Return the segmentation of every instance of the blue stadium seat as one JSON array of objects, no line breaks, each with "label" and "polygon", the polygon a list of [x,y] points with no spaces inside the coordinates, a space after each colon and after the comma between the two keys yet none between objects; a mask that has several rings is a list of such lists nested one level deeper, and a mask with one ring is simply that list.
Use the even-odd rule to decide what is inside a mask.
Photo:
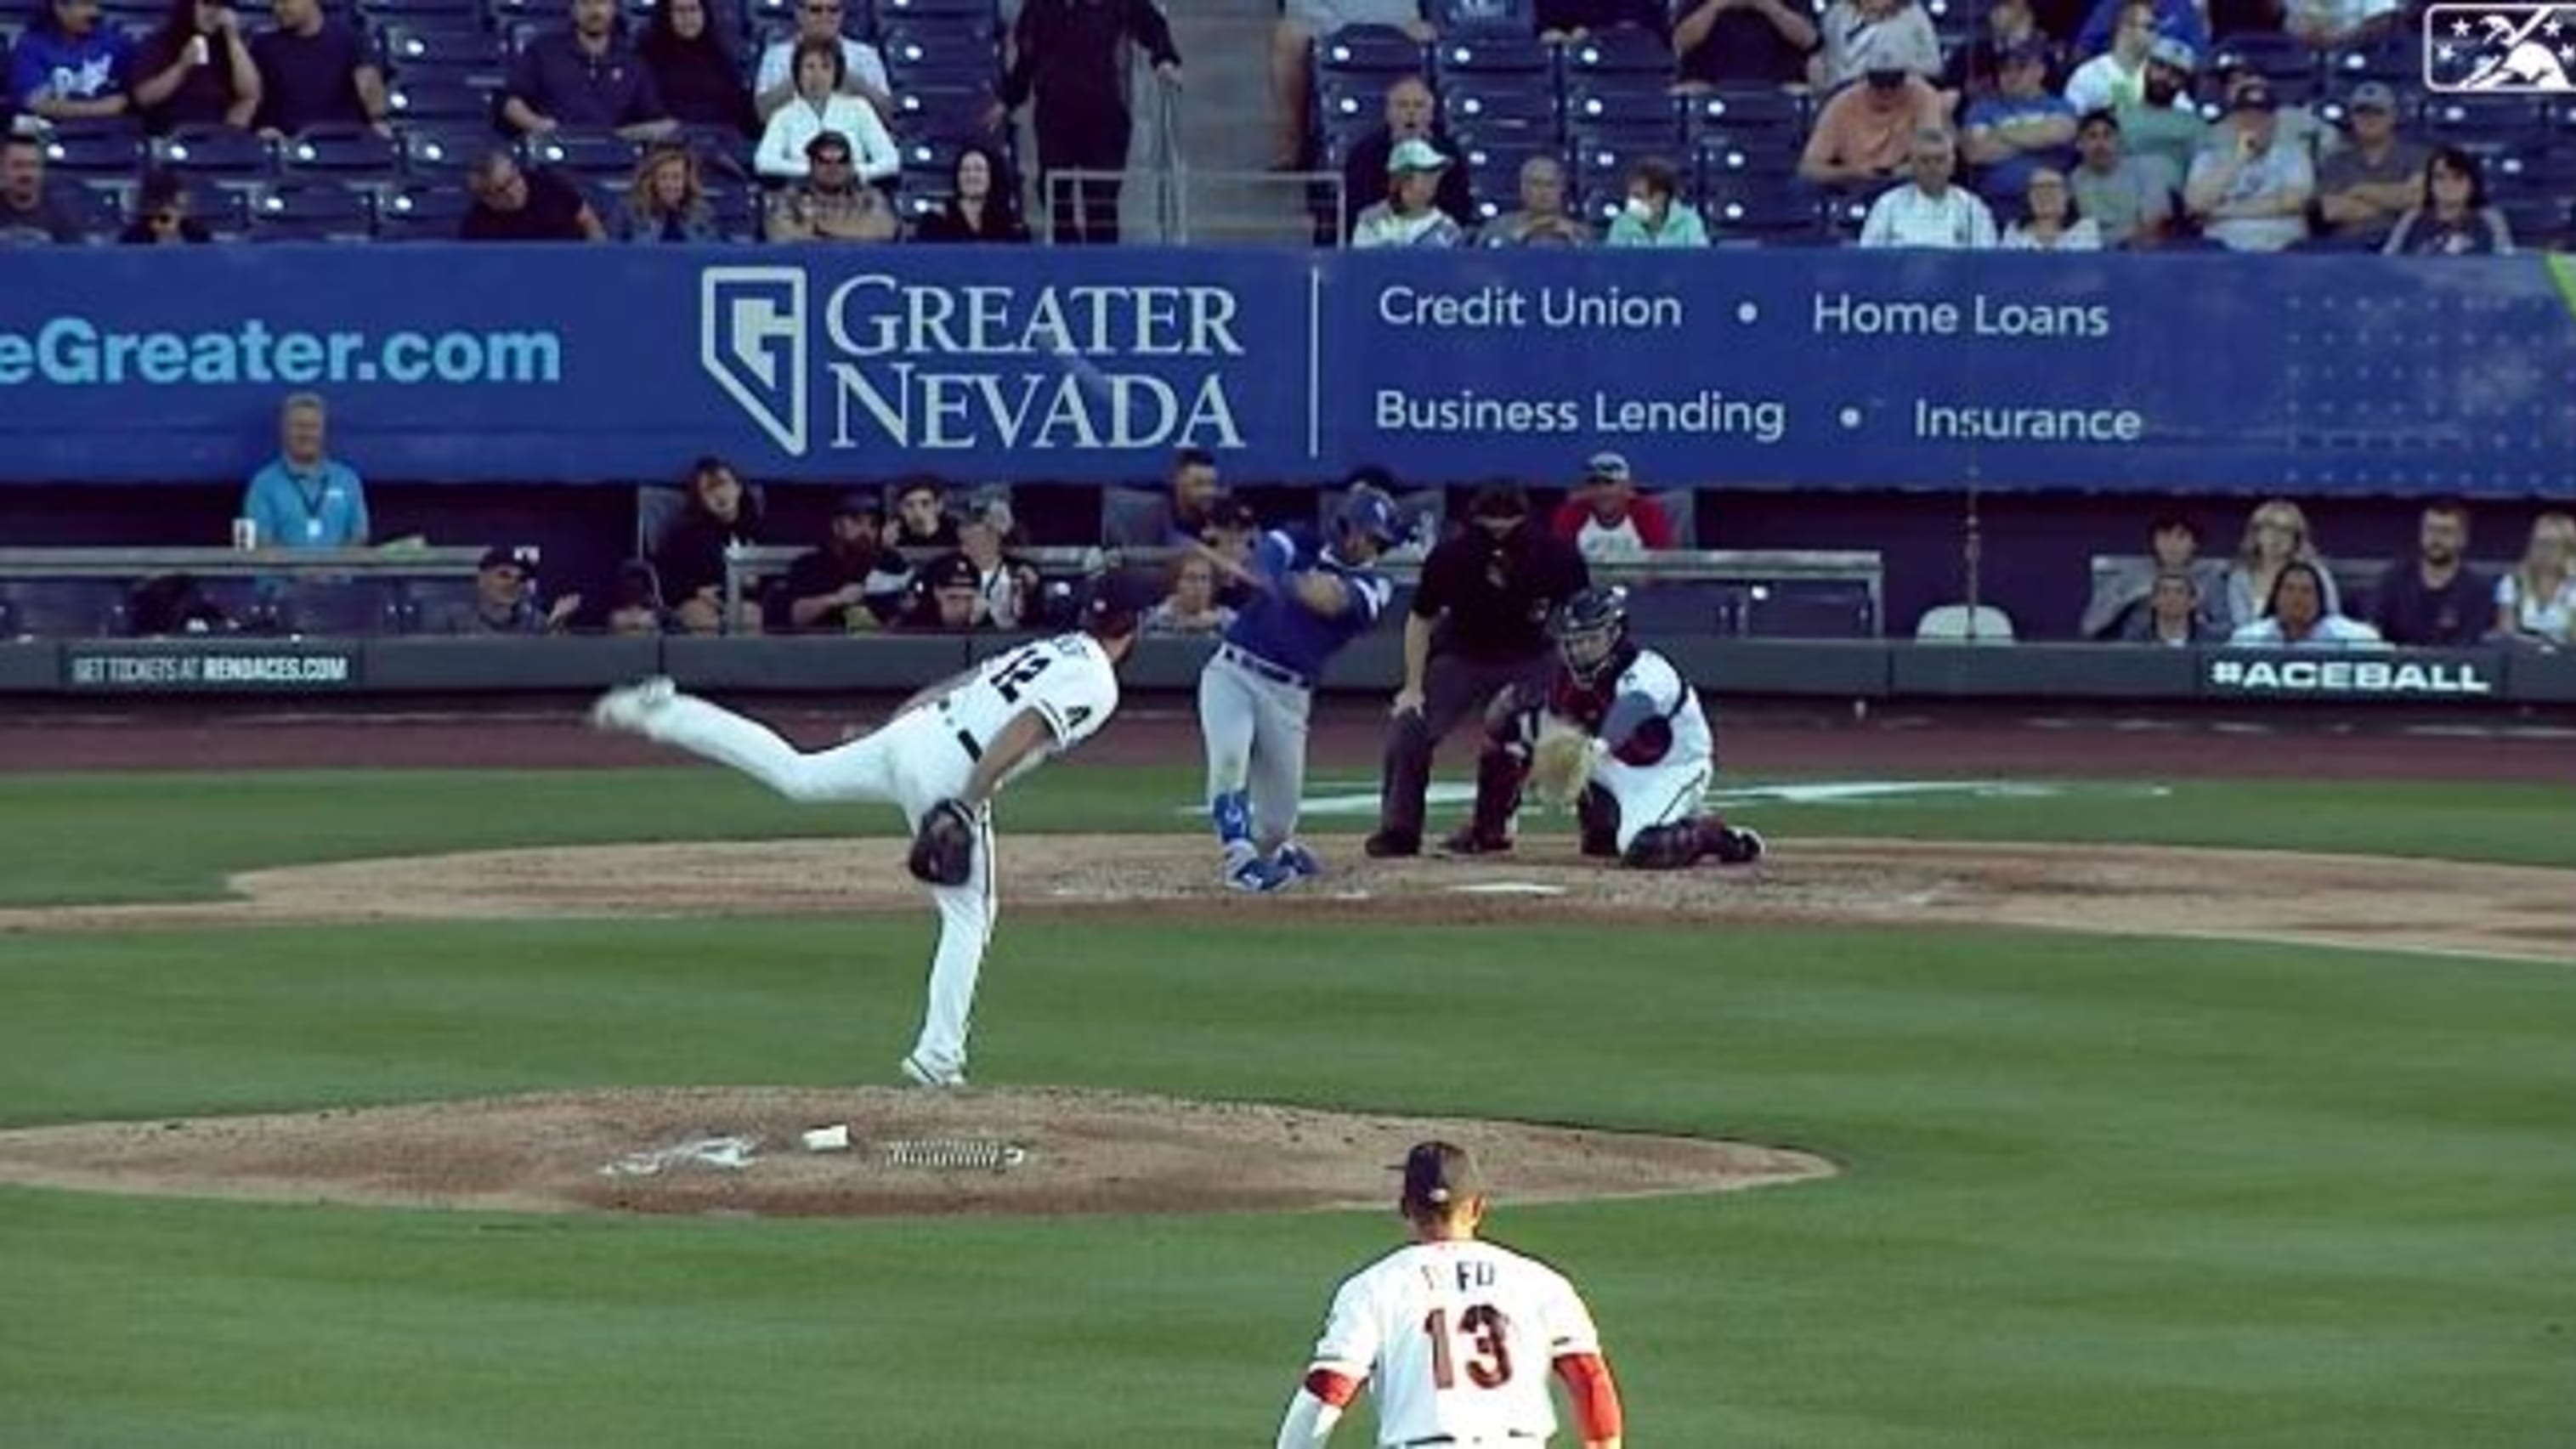
[{"label": "blue stadium seat", "polygon": [[456,238],[458,226],[471,204],[460,187],[418,186],[391,192],[377,199],[375,226],[377,238],[387,241],[451,241]]},{"label": "blue stadium seat", "polygon": [[960,85],[991,81],[1000,71],[1000,54],[989,34],[951,24],[915,22],[887,29],[879,45],[896,90],[922,83]]},{"label": "blue stadium seat", "polygon": [[2490,158],[2524,147],[2549,142],[2549,116],[2545,110],[2525,97],[2475,96],[2437,96],[2427,101],[2420,116],[2423,138],[2436,143],[2455,145]]},{"label": "blue stadium seat", "polygon": [[188,125],[179,127],[153,144],[155,163],[179,173],[230,178],[257,178],[273,174],[276,160],[268,142],[250,133],[225,125]]},{"label": "blue stadium seat", "polygon": [[1775,89],[1746,90],[1720,89],[1685,98],[1681,106],[1689,135],[1721,134],[1735,136],[1757,131],[1784,130],[1803,139],[1809,117],[1803,97]]},{"label": "blue stadium seat", "polygon": [[1590,79],[1570,83],[1565,100],[1564,113],[1568,127],[1655,129],[1678,137],[1680,130],[1675,102],[1660,85],[1644,88],[1618,83],[1602,84]]},{"label": "blue stadium seat", "polygon": [[374,216],[371,196],[365,192],[325,180],[267,187],[247,197],[251,239],[256,242],[291,241],[363,242],[371,238]]},{"label": "blue stadium seat", "polygon": [[1508,73],[1546,74],[1554,71],[1557,59],[1552,48],[1529,36],[1509,33],[1473,33],[1455,38],[1443,38],[1433,49],[1435,68],[1440,75]]},{"label": "blue stadium seat", "polygon": [[486,0],[485,8],[489,26],[494,32],[505,35],[522,26],[562,24],[565,7],[556,0]]},{"label": "blue stadium seat", "polygon": [[1704,190],[1735,180],[1779,181],[1794,176],[1800,152],[1796,145],[1777,145],[1760,132],[1750,138],[1703,137],[1693,142],[1692,165]]},{"label": "blue stadium seat", "polygon": [[2319,59],[2316,53],[2289,35],[2270,32],[2238,33],[2214,48],[2211,73],[2238,66],[2263,76],[2284,103],[2303,103],[2315,95],[2319,86]]},{"label": "blue stadium seat", "polygon": [[632,177],[639,153],[637,143],[611,133],[558,131],[522,142],[521,153],[535,166],[559,169],[575,177],[601,179],[623,182]]},{"label": "blue stadium seat", "polygon": [[130,178],[89,177],[67,191],[67,195],[76,207],[85,231],[95,238],[108,239],[118,236],[130,222],[131,200],[136,185]]},{"label": "blue stadium seat", "polygon": [[484,11],[482,0],[360,0],[356,10],[365,19],[378,25],[421,18],[432,22],[459,21],[480,26]]},{"label": "blue stadium seat", "polygon": [[1316,77],[1316,113],[1320,126],[1327,131],[1352,125],[1364,129],[1379,123],[1384,113],[1384,99],[1389,81],[1378,75],[1343,75]]},{"label": "blue stadium seat", "polygon": [[998,11],[992,0],[874,0],[874,11],[878,24],[889,25],[918,17],[935,17],[958,21],[980,22],[989,32],[998,24]]},{"label": "blue stadium seat", "polygon": [[896,113],[894,128],[898,136],[918,128],[944,133],[962,133],[982,131],[986,113],[998,97],[988,79],[980,82],[911,85],[900,89],[895,98]]},{"label": "blue stadium seat", "polygon": [[2368,47],[2333,51],[2325,57],[2324,68],[2332,86],[2343,91],[2364,81],[2376,81],[2404,91],[2422,87],[2424,59],[2419,31],[2409,25],[2392,30],[2381,43]]},{"label": "blue stadium seat", "polygon": [[405,128],[401,137],[401,173],[413,179],[461,185],[463,176],[484,152],[501,143],[486,130],[418,126]]},{"label": "blue stadium seat", "polygon": [[1431,0],[1430,15],[1433,24],[1443,35],[1479,31],[1534,35],[1537,28],[1534,0]]},{"label": "blue stadium seat", "polygon": [[1630,26],[1625,26],[1590,35],[1562,47],[1563,65],[1569,79],[1586,76],[1621,75],[1650,77],[1668,83],[1676,73],[1676,61],[1662,33]]},{"label": "blue stadium seat", "polygon": [[1463,76],[1442,91],[1441,102],[1444,118],[1453,132],[1475,122],[1503,122],[1544,128],[1553,133],[1559,118],[1559,102],[1554,87],[1545,78],[1513,74]]},{"label": "blue stadium seat", "polygon": [[1425,47],[1397,28],[1384,26],[1356,25],[1343,28],[1316,40],[1313,63],[1317,75],[1365,75],[1379,78],[1380,89],[1399,77],[1426,73]]},{"label": "blue stadium seat", "polygon": [[92,175],[130,176],[136,171],[145,149],[142,134],[132,121],[120,117],[57,121],[44,147],[49,168],[69,176]]},{"label": "blue stadium seat", "polygon": [[390,176],[400,168],[400,152],[395,143],[366,125],[323,125],[310,128],[284,142],[279,149],[281,168],[287,174]]},{"label": "blue stadium seat", "polygon": [[461,21],[436,16],[416,16],[385,25],[379,32],[379,42],[387,68],[406,79],[423,74],[505,74],[508,61],[494,35],[472,19]]},{"label": "blue stadium seat", "polygon": [[2571,202],[2564,196],[2528,195],[2498,199],[2495,204],[2505,216],[2517,249],[2527,251],[2561,247],[2566,243],[2576,219],[2571,219]]},{"label": "blue stadium seat", "polygon": [[706,188],[706,197],[723,235],[727,240],[741,242],[757,241],[762,234],[761,209],[764,194],[756,187],[711,187]]},{"label": "blue stadium seat", "polygon": [[416,122],[443,123],[472,123],[489,127],[496,115],[492,88],[475,84],[460,74],[429,72],[398,77],[389,82],[388,100],[390,116],[399,125],[407,126]]}]

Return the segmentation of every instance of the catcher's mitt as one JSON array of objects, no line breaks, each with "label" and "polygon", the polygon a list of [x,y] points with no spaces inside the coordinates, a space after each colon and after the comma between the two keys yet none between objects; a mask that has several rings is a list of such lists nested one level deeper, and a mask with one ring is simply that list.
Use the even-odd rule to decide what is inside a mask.
[{"label": "catcher's mitt", "polygon": [[974,813],[964,803],[951,799],[937,803],[923,815],[906,861],[911,875],[929,885],[951,887],[964,885],[971,876],[974,847],[978,829]]},{"label": "catcher's mitt", "polygon": [[1542,720],[1532,752],[1529,784],[1542,801],[1562,808],[1575,800],[1588,783],[1597,745],[1593,738],[1579,727],[1552,714]]}]

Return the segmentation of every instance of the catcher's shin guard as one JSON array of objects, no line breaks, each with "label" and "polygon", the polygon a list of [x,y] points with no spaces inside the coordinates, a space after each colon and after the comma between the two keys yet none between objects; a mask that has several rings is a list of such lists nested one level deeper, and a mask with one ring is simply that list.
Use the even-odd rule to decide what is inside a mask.
[{"label": "catcher's shin guard", "polygon": [[1587,786],[1578,798],[1576,807],[1582,855],[1594,858],[1616,858],[1620,853],[1617,845],[1618,807],[1615,798],[1599,785]]},{"label": "catcher's shin guard", "polygon": [[1529,759],[1525,746],[1489,741],[1479,757],[1474,805],[1468,831],[1474,839],[1491,844],[1509,843],[1529,770]]}]

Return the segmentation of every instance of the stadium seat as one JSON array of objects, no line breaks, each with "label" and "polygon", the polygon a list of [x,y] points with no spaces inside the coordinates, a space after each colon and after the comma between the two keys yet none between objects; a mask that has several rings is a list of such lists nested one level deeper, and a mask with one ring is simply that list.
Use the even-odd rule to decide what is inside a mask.
[{"label": "stadium seat", "polygon": [[1704,190],[1732,180],[1782,182],[1794,175],[1799,154],[1797,147],[1771,144],[1757,132],[1753,138],[1703,137],[1694,144],[1690,160]]},{"label": "stadium seat", "polygon": [[385,26],[379,36],[386,66],[405,83],[426,75],[499,77],[506,74],[509,60],[491,34],[475,24],[459,25],[427,17],[416,17]]},{"label": "stadium seat", "polygon": [[325,181],[267,187],[247,197],[251,240],[258,242],[291,241],[353,242],[370,240],[373,229],[373,209],[368,193]]},{"label": "stadium seat", "polygon": [[418,19],[437,24],[443,22],[462,22],[479,26],[485,10],[481,0],[359,0],[357,12],[368,21],[378,26]]},{"label": "stadium seat", "polygon": [[1553,135],[1558,123],[1559,103],[1553,87],[1541,78],[1514,74],[1463,76],[1443,91],[1441,101],[1445,122],[1454,131],[1476,123],[1504,123],[1539,128]]},{"label": "stadium seat", "polygon": [[69,176],[94,175],[129,177],[135,172],[143,154],[143,137],[138,127],[124,117],[57,121],[44,147],[49,168]]},{"label": "stadium seat", "polygon": [[464,122],[488,127],[496,115],[492,88],[473,84],[460,75],[433,73],[401,76],[388,83],[389,114],[397,124],[406,125],[416,122],[445,123]]},{"label": "stadium seat", "polygon": [[380,197],[376,207],[375,232],[380,241],[453,241],[470,202],[461,190],[435,187],[415,187],[392,192]]},{"label": "stadium seat", "polygon": [[622,182],[632,177],[639,153],[637,143],[611,133],[557,131],[522,142],[521,151],[534,166],[560,169],[576,177]]},{"label": "stadium seat", "polygon": [[1704,214],[1713,243],[1722,247],[1759,245],[1814,244],[1828,238],[1816,202],[1788,188],[1722,183],[1709,187]]},{"label": "stadium seat", "polygon": [[1390,26],[1352,25],[1316,40],[1313,63],[1317,74],[1380,76],[1382,85],[1402,76],[1425,74],[1426,48],[1401,30]]},{"label": "stadium seat", "polygon": [[275,169],[275,158],[268,143],[259,137],[233,127],[221,125],[188,125],[179,127],[153,144],[155,163],[179,173],[232,178],[252,178],[270,175]]},{"label": "stadium seat", "polygon": [[879,47],[898,93],[913,84],[945,85],[953,88],[979,83],[989,84],[1000,71],[1000,55],[990,35],[951,23],[917,22],[887,28]]},{"label": "stadium seat", "polygon": [[989,30],[998,23],[998,12],[991,0],[874,0],[874,12],[878,25],[890,25],[917,17],[937,17],[952,21],[979,22]]},{"label": "stadium seat", "polygon": [[1596,84],[1578,81],[1568,87],[1563,111],[1569,128],[1633,131],[1656,131],[1675,139],[1680,131],[1675,103],[1659,85],[1642,89],[1626,84]]},{"label": "stadium seat", "polygon": [[2576,227],[2576,217],[2571,217],[2571,203],[2565,196],[2524,195],[2498,199],[2495,203],[2506,219],[2517,249],[2525,251],[2560,248],[2567,243],[2572,227]]},{"label": "stadium seat", "polygon": [[1433,24],[1443,35],[1482,31],[1534,36],[1537,28],[1534,0],[1431,0],[1430,15]]},{"label": "stadium seat", "polygon": [[2334,51],[2325,58],[2325,71],[2332,85],[2342,91],[2365,81],[2376,81],[2399,89],[2401,93],[2422,86],[2424,59],[2421,38],[2411,27],[2394,29],[2379,45]]},{"label": "stadium seat", "polygon": [[2237,34],[2215,48],[2209,72],[2212,78],[2225,69],[2240,67],[2261,75],[2285,104],[2302,104],[2314,97],[2319,87],[2319,60],[2316,53],[2288,35],[2268,31]]},{"label": "stadium seat", "polygon": [[1508,73],[1544,74],[1553,72],[1557,60],[1551,48],[1528,36],[1505,33],[1483,33],[1442,40],[1434,49],[1434,63],[1440,75]]},{"label": "stadium seat", "polygon": [[2516,149],[2549,142],[2549,118],[2545,110],[2524,97],[2478,96],[2439,96],[2427,101],[2420,116],[2423,138],[2434,143],[2455,145],[2491,158]]},{"label": "stadium seat", "polygon": [[910,85],[901,90],[895,98],[896,114],[894,125],[899,136],[909,128],[924,128],[946,133],[982,132],[986,115],[997,98],[989,78],[984,81]]},{"label": "stadium seat", "polygon": [[461,186],[463,176],[486,150],[500,144],[496,138],[482,131],[408,127],[400,134],[401,174],[416,179]]},{"label": "stadium seat", "polygon": [[1668,84],[1676,72],[1676,59],[1662,34],[1629,25],[1589,35],[1562,48],[1564,70],[1570,80],[1578,77],[1624,75],[1650,78]]},{"label": "stadium seat", "polygon": [[394,142],[363,125],[324,125],[311,127],[280,145],[281,170],[290,175],[314,174],[369,176],[391,176],[400,166],[401,152]]},{"label": "stadium seat", "polygon": [[1736,137],[1755,131],[1782,131],[1794,136],[1803,145],[1808,115],[1801,96],[1769,88],[1764,90],[1717,90],[1685,98],[1681,104],[1687,134],[1695,138],[1713,133]]},{"label": "stadium seat", "polygon": [[135,187],[132,179],[103,177],[83,178],[76,188],[67,189],[67,194],[75,204],[85,231],[97,238],[111,239],[120,235],[131,220],[131,201]]}]

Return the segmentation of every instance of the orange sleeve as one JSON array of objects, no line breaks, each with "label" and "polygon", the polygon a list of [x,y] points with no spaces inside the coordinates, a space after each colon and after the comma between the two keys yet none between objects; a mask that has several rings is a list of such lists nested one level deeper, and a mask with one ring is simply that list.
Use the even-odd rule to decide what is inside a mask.
[{"label": "orange sleeve", "polygon": [[1361,1386],[1361,1381],[1326,1368],[1318,1368],[1311,1371],[1304,1380],[1304,1388],[1322,1403],[1338,1409],[1346,1407],[1356,1396]]},{"label": "orange sleeve", "polygon": [[1567,1388],[1585,1441],[1596,1441],[1620,1437],[1624,1432],[1623,1412],[1615,1381],[1605,1360],[1597,1354],[1565,1354],[1554,1359],[1554,1369]]}]

